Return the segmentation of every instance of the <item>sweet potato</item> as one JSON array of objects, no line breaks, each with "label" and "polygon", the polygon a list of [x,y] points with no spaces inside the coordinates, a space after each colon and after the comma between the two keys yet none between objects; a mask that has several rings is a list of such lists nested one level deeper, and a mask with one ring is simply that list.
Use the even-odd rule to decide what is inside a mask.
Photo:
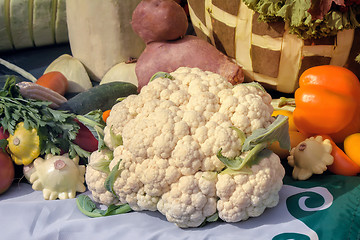
[{"label": "sweet potato", "polygon": [[174,40],[179,38],[185,35],[188,27],[188,21],[187,16],[183,8],[173,0],[142,0],[137,6],[133,12],[132,17],[132,27],[135,33],[139,35],[144,41],[146,43],[157,41],[161,41]]},{"label": "sweet potato", "polygon": [[136,63],[135,71],[138,78],[138,90],[148,83],[153,74],[160,71],[167,72],[171,72],[180,67],[197,67],[205,71],[211,71],[221,75],[227,79],[233,84],[242,82],[244,79],[242,68],[218,50],[212,45],[206,41],[191,35],[187,35],[181,39],[174,41],[152,42],[148,44]]}]

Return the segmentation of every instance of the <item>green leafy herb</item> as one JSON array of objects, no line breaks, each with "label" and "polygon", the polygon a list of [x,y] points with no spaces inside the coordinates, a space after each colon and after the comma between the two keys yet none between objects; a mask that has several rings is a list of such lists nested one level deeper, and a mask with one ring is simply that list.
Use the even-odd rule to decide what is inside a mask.
[{"label": "green leafy herb", "polygon": [[78,208],[81,212],[87,216],[92,217],[101,217],[120,214],[129,213],[127,212],[133,211],[132,210],[128,204],[118,205],[111,204],[105,209],[104,210],[97,207],[97,205],[93,202],[89,196],[85,195],[79,195],[76,200],[76,203]]},{"label": "green leafy herb", "polygon": [[75,115],[66,111],[54,110],[49,107],[50,102],[23,98],[20,93],[19,89],[16,85],[16,79],[13,77],[9,77],[0,93],[0,125],[11,134],[14,134],[17,123],[24,122],[25,129],[34,128],[37,130],[40,140],[41,154],[48,154],[46,153],[59,154],[63,150],[64,152],[68,152],[70,157],[73,158],[77,155],[84,158],[88,157],[90,153],[84,150],[74,143],[73,142],[76,137],[80,127],[75,121]]}]

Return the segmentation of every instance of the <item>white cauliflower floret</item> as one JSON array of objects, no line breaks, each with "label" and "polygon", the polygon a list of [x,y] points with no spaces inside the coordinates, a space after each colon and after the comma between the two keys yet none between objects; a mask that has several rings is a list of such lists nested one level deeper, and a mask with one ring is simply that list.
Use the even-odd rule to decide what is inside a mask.
[{"label": "white cauliflower floret", "polygon": [[253,174],[236,174],[238,175],[222,174],[218,174],[218,181],[216,185],[217,195],[220,199],[217,203],[217,208],[221,219],[227,222],[236,222],[248,219],[250,217],[256,217],[262,214],[266,208],[277,206],[279,199],[278,193],[282,186],[282,180],[286,172],[281,164],[279,157],[276,154],[272,153],[267,158],[263,158],[259,163],[251,167]]},{"label": "white cauliflower floret", "polygon": [[219,112],[223,113],[229,117],[235,126],[245,133],[246,135],[250,135],[255,129],[267,127],[272,122],[270,117],[273,111],[273,108],[271,104],[271,96],[260,88],[250,85],[240,84],[231,89],[225,89],[219,93],[221,105]]},{"label": "white cauliflower floret", "polygon": [[[112,141],[112,134],[109,133],[112,131],[116,135],[121,134],[121,130],[123,129],[124,125],[134,118],[139,112],[138,111],[143,108],[144,101],[139,101],[140,96],[134,95],[130,95],[125,99],[121,105],[114,105],[107,120],[107,125],[104,130],[105,133],[104,137],[104,141],[108,147],[112,150],[116,147]],[[118,121],[120,117],[121,121]]]},{"label": "white cauliflower floret", "polygon": [[105,171],[98,170],[99,166],[105,165],[101,163],[111,160],[112,153],[110,150],[104,149],[104,150],[92,152],[89,158],[88,163],[86,170],[85,179],[88,188],[92,193],[93,198],[95,201],[105,205],[109,205],[118,203],[118,200],[111,192],[107,191],[104,185],[106,179],[109,174]]},{"label": "white cauliflower floret", "polygon": [[179,179],[179,181],[171,185],[171,190],[163,195],[158,203],[157,207],[160,212],[165,215],[169,222],[173,222],[182,228],[199,226],[204,221],[206,217],[213,215],[216,211],[216,198],[215,191],[216,178],[212,172],[198,172],[194,175],[184,176]]},{"label": "white cauliflower floret", "polygon": [[131,152],[127,151],[124,146],[120,146],[115,149],[114,154],[114,158],[111,162],[109,166],[111,170],[120,161],[119,167],[120,173],[114,184],[113,188],[121,203],[123,204],[128,203],[133,210],[142,210],[137,204],[137,193],[143,186],[139,178],[136,176],[135,171],[138,164],[141,163],[141,158],[137,158],[132,155]]},{"label": "white cauliflower floret", "polygon": [[[281,173],[276,161],[273,166],[262,163],[252,167],[254,174],[244,175],[254,191],[241,193],[241,188],[236,181],[240,176],[220,174],[218,184],[216,174],[225,168],[225,164],[216,156],[219,151],[229,158],[235,158],[242,153],[243,139],[239,138],[239,132],[243,132],[245,136],[251,135],[254,130],[267,127],[273,122],[271,100],[271,96],[256,84],[241,84],[233,86],[220,75],[195,68],[183,67],[169,74],[174,78],[156,78],[143,87],[139,94],[130,96],[113,106],[104,131],[104,142],[113,153],[113,159],[109,166],[110,170],[119,163],[119,174],[113,184],[113,189],[121,204],[127,203],[135,211],[148,210],[153,211],[158,210],[166,216],[168,220],[182,227],[197,227],[208,217],[219,211],[223,219],[243,219],[261,212],[267,207],[273,207],[280,187]],[[99,196],[104,194],[104,189],[99,187],[91,187],[92,195]],[[121,135],[122,145],[116,140]],[[273,171],[278,171],[278,176],[272,175]],[[94,154],[94,158],[103,156]],[[230,184],[224,183],[227,178]],[[264,198],[267,192],[269,199]],[[89,168],[89,176],[93,169]],[[235,204],[245,201],[240,205]],[[99,178],[105,178],[102,174]]]},{"label": "white cauliflower floret", "polygon": [[162,196],[162,194],[170,189],[170,185],[178,180],[181,176],[180,169],[176,167],[170,165],[167,159],[160,158],[155,156],[153,159],[149,159],[143,162],[136,168],[136,172],[144,186],[144,191],[152,196]]}]

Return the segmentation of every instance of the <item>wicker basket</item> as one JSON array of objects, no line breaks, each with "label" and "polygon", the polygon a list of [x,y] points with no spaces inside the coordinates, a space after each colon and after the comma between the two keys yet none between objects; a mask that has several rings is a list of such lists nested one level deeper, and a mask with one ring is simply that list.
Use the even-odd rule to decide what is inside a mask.
[{"label": "wicker basket", "polygon": [[344,66],[350,69],[359,77],[360,75],[360,65],[355,62],[355,57],[360,51],[360,29],[340,31],[337,36],[318,39],[307,40],[303,40],[295,35],[289,33],[287,24],[282,21],[271,23],[260,22],[257,19],[258,14],[251,10],[240,0],[206,0],[202,1],[194,0],[188,0],[190,17],[195,31],[198,36],[207,40],[227,55],[235,60],[244,69],[246,81],[257,81],[263,84],[266,88],[270,88],[285,93],[291,93],[295,91],[298,86],[298,79],[302,72],[312,66],[329,64],[334,65]]}]

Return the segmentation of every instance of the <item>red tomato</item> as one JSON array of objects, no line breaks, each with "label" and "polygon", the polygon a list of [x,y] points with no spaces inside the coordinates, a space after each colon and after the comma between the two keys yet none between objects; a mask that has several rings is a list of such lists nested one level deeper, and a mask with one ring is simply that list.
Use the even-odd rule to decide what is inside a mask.
[{"label": "red tomato", "polygon": [[13,181],[15,173],[15,169],[12,161],[9,155],[0,148],[0,194],[1,194],[8,190],[8,189],[11,185]]}]

